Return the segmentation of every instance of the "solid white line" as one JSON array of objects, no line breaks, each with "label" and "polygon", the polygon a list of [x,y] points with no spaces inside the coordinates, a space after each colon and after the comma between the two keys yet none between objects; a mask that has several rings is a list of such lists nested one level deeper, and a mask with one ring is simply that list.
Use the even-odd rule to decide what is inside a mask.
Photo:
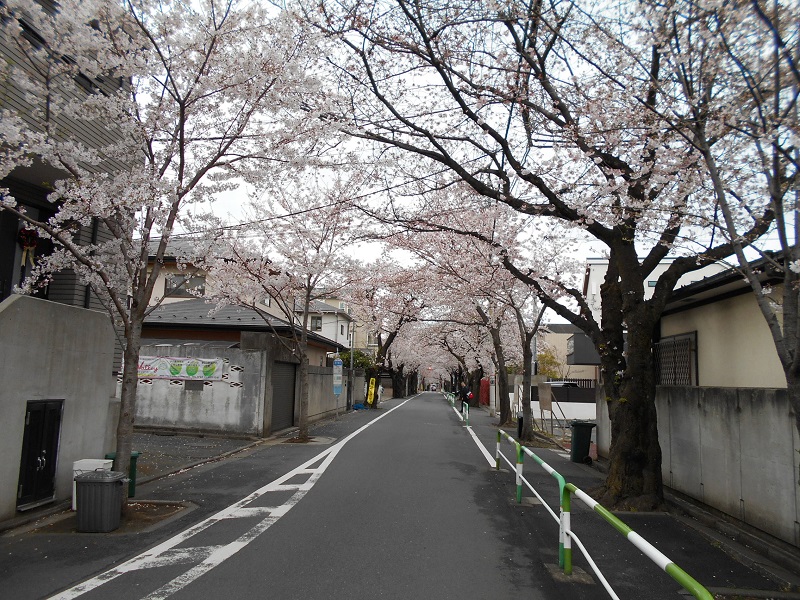
[{"label": "solid white line", "polygon": [[491,467],[495,467],[496,465],[495,457],[491,455],[491,454],[488,450],[479,439],[472,429],[471,427],[466,427],[476,444],[483,453]]},{"label": "solid white line", "polygon": [[[300,500],[321,476],[345,444],[363,431],[402,406],[416,396],[412,396],[358,429],[308,461],[205,520],[198,523],[188,529],[143,553],[124,562],[114,568],[51,597],[49,600],[72,600],[128,572],[162,564],[161,555],[221,520],[231,518],[253,500],[270,491],[279,491],[290,488],[283,483],[300,473],[311,474],[309,480],[297,490],[295,494],[280,507],[272,509],[273,514],[263,520],[235,541],[224,546],[217,547],[201,562],[182,575],[177,577],[146,597],[149,600],[163,600],[235,554],[266,530]],[[309,467],[324,459],[314,470]]]}]

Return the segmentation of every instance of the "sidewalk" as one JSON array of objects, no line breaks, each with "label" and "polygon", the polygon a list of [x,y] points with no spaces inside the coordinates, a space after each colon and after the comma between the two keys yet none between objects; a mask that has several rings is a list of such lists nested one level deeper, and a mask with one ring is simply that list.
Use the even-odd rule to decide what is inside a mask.
[{"label": "sidewalk", "polygon": [[[666,494],[667,512],[635,513],[619,513],[615,515],[703,585],[717,598],[746,600],[752,598],[800,599],[800,551],[764,534],[760,535],[700,505],[667,490]],[[644,556],[598,515],[589,511],[582,502],[572,496],[573,531],[592,542],[586,546],[594,558],[612,553],[621,560],[631,560]],[[602,461],[591,466],[571,462],[568,450],[551,446],[547,448],[530,447],[532,451],[572,483],[587,493],[602,482],[604,477]],[[554,510],[558,511],[558,490],[556,482],[530,458],[525,457],[523,475],[548,502]],[[489,415],[488,406],[470,410],[470,427],[494,457],[497,439],[497,418]],[[504,440],[500,450],[511,462],[515,462],[514,447]],[[523,504],[537,502],[527,487],[523,486]],[[510,484],[514,484],[514,470],[501,460],[501,468],[507,470]],[[585,563],[578,548],[572,547],[575,564]],[[660,570],[653,562],[641,567],[656,573]],[[503,428],[512,437],[517,438],[517,428]]]}]

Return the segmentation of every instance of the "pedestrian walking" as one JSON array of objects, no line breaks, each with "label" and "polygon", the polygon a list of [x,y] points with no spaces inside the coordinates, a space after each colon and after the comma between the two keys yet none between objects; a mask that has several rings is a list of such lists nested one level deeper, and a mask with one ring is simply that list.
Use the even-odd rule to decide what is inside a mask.
[{"label": "pedestrian walking", "polygon": [[472,395],[467,386],[466,382],[461,381],[461,386],[459,392],[459,396],[461,400],[461,412],[463,416],[465,409],[465,403],[469,405],[469,400]]}]

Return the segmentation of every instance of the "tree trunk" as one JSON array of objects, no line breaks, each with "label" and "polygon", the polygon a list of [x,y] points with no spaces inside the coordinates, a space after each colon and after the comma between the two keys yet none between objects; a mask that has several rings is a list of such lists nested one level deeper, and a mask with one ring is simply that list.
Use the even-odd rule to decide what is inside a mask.
[{"label": "tree trunk", "polygon": [[497,370],[496,385],[496,393],[499,400],[499,405],[500,409],[499,416],[499,423],[501,426],[513,424],[514,416],[511,412],[509,376],[506,368]]},{"label": "tree trunk", "polygon": [[531,342],[533,337],[531,334],[523,345],[523,380],[522,384],[523,390],[522,396],[523,418],[523,425],[521,441],[531,441],[533,437],[531,399],[532,365],[533,352],[531,346]]},{"label": "tree trunk", "polygon": [[511,406],[509,392],[508,376],[505,358],[499,329],[495,328],[489,328],[494,349],[496,364],[496,392],[499,399],[499,424],[502,426],[513,423],[513,416],[511,413]]},{"label": "tree trunk", "polygon": [[393,397],[398,398],[404,397],[408,379],[403,370],[402,366],[400,369],[393,369],[391,372],[393,391]]},{"label": "tree trunk", "polygon": [[471,408],[479,406],[480,386],[480,382],[483,377],[483,371],[482,367],[479,367],[469,374],[468,381],[468,387],[474,397],[468,402]]},{"label": "tree trunk", "polygon": [[800,435],[800,378],[794,373],[794,369],[786,369],[787,393],[791,408],[794,413],[795,425],[798,432]]},{"label": "tree trunk", "polygon": [[611,443],[609,453],[609,470],[598,500],[606,506],[624,510],[654,510],[663,504],[663,489],[661,469],[662,456],[658,439],[657,416],[655,402],[655,367],[652,349],[653,340],[652,327],[641,326],[628,331],[627,366],[621,377],[619,371],[607,365],[603,372],[604,381],[611,382],[606,391],[611,430]]},{"label": "tree trunk", "polygon": [[308,374],[309,360],[305,346],[303,343],[300,354],[300,362],[298,371],[300,400],[299,405],[300,409],[298,439],[304,441],[309,439],[308,417],[309,401],[309,393]]},{"label": "tree trunk", "polygon": [[[120,414],[117,426],[116,452],[113,464],[113,471],[124,472],[128,476],[132,449],[132,439],[135,416],[138,380],[138,367],[141,344],[141,322],[130,324],[131,331],[127,337],[123,355],[123,367],[120,403]],[[123,494],[123,502],[127,504],[127,494]]]}]

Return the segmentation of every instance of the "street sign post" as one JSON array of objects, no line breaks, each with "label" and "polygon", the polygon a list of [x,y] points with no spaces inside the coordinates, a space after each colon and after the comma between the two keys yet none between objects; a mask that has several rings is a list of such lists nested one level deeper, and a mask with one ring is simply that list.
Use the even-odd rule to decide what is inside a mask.
[{"label": "street sign post", "polygon": [[342,382],[343,378],[342,374],[343,370],[343,361],[337,356],[333,362],[333,392],[336,397],[336,415],[338,418],[339,398],[342,393]]}]

